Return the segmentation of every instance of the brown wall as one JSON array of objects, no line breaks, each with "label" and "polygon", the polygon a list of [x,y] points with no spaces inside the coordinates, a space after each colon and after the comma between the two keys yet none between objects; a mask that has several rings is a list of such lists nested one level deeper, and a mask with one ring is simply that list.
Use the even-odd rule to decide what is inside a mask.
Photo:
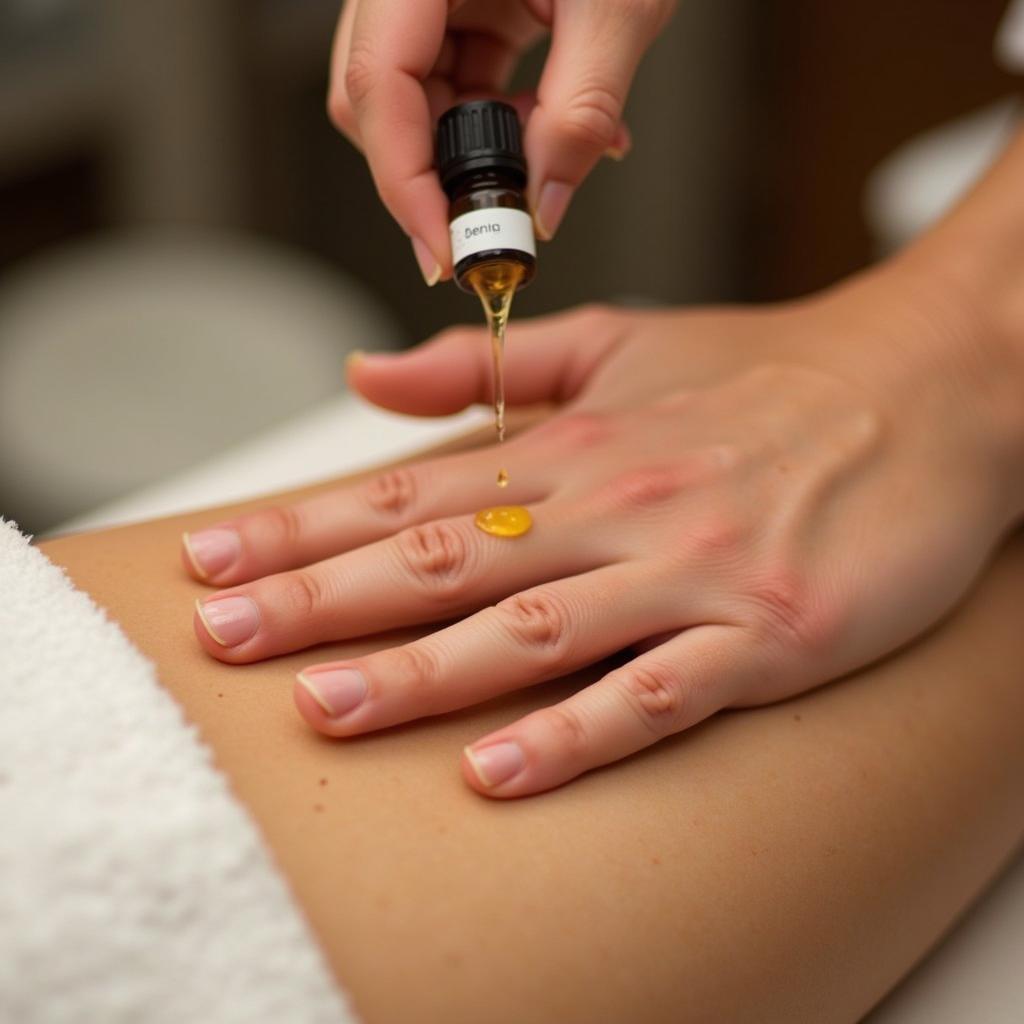
[{"label": "brown wall", "polygon": [[1015,79],[995,66],[991,46],[1006,0],[860,0],[856,3],[789,0],[759,5],[756,51],[752,53],[756,109],[748,159],[746,193],[745,290],[753,299],[796,295],[826,284],[871,260],[871,245],[861,218],[861,191],[868,172],[898,144],[918,132],[982,105],[1017,88]]}]

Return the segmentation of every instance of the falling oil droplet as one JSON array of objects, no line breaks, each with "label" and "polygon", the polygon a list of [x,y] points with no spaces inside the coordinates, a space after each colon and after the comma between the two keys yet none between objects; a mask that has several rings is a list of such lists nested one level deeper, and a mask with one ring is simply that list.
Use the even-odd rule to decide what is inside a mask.
[{"label": "falling oil droplet", "polygon": [[500,537],[517,537],[526,533],[532,527],[532,518],[528,509],[521,506],[498,506],[479,511],[474,518],[475,525],[480,529],[489,534]]},{"label": "falling oil droplet", "polygon": [[496,430],[499,442],[503,441],[505,436],[503,363],[505,334],[513,296],[523,277],[525,268],[518,262],[498,261],[479,265],[468,272],[467,278],[481,301],[487,321],[491,341],[493,372],[493,400]]},{"label": "falling oil droplet", "polygon": [[501,468],[498,472],[496,481],[499,488],[503,488],[507,487],[509,480],[508,474],[505,468]]}]

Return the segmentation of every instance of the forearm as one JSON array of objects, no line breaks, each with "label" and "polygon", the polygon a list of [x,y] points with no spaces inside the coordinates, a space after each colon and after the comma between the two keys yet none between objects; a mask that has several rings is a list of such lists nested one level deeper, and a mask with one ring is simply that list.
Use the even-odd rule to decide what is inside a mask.
[{"label": "forearm", "polygon": [[1007,497],[1010,518],[1019,519],[1024,510],[1024,187],[1024,131],[1022,127],[976,186],[934,227],[890,261],[885,268],[918,283],[922,293],[952,328],[947,334],[958,374],[980,401],[991,440],[997,448],[1001,469],[1011,486]]},{"label": "forearm", "polygon": [[1024,376],[1024,187],[1024,127],[1020,127],[988,171],[958,204],[932,229],[907,250],[907,255],[927,259],[952,287],[961,291],[978,313],[984,312],[1002,334],[1009,354],[1016,362],[1018,371]]}]

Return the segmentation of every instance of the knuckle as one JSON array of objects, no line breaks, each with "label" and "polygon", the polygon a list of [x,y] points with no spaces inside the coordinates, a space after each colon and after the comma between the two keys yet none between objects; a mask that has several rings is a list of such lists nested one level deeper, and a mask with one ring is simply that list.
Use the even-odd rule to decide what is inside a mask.
[{"label": "knuckle", "polygon": [[405,180],[380,177],[375,183],[377,192],[384,206],[389,210],[393,211],[400,207],[402,198],[405,192]]},{"label": "knuckle", "polygon": [[790,569],[777,569],[759,579],[749,590],[747,595],[753,605],[754,629],[763,642],[792,646],[804,652],[821,653],[833,647],[838,638],[841,622],[836,605],[819,596],[812,595],[809,585],[800,573]]},{"label": "knuckle", "polygon": [[593,150],[602,150],[608,147],[614,139],[621,117],[622,103],[619,97],[605,86],[593,84],[580,89],[570,101],[562,113],[559,126],[561,133],[575,145]]},{"label": "knuckle", "polygon": [[372,53],[366,48],[365,44],[354,43],[348,57],[343,78],[345,91],[353,107],[357,108],[364,104],[372,91],[376,82],[377,74]]},{"label": "knuckle", "polygon": [[748,529],[741,520],[723,513],[688,526],[681,540],[681,552],[686,563],[719,563],[733,559],[743,546],[748,538]]},{"label": "knuckle", "polygon": [[555,748],[572,760],[584,759],[592,750],[593,746],[590,729],[578,709],[564,704],[547,708],[543,713],[547,726],[554,735]]},{"label": "knuckle", "polygon": [[566,664],[570,653],[572,638],[572,620],[568,609],[563,601],[549,591],[537,590],[515,595],[500,602],[495,608],[503,626],[521,646],[527,648],[535,658],[550,670],[556,670]]},{"label": "knuckle", "polygon": [[415,526],[404,530],[393,539],[398,556],[407,574],[427,595],[445,602],[457,601],[465,596],[468,582],[469,546],[464,533],[449,523],[435,522]]},{"label": "knuckle", "polygon": [[641,724],[654,738],[659,739],[679,731],[684,727],[688,703],[684,698],[683,685],[676,670],[666,665],[653,663],[641,665],[634,664],[622,669],[619,678],[620,689],[629,707]]},{"label": "knuckle", "polygon": [[304,525],[302,515],[298,508],[292,505],[282,505],[269,508],[257,513],[261,520],[264,527],[271,533],[275,543],[289,550],[295,550],[299,545],[304,532]]},{"label": "knuckle", "polygon": [[441,694],[442,668],[436,651],[427,643],[419,642],[395,648],[388,653],[389,664],[389,676],[394,673],[393,677],[404,687],[408,688],[412,697],[417,701],[417,708],[429,713],[432,708],[432,702]]},{"label": "knuckle", "polygon": [[364,486],[363,497],[373,512],[400,520],[409,517],[416,504],[418,491],[416,474],[408,468],[399,467],[374,477]]},{"label": "knuckle", "polygon": [[306,569],[301,569],[281,574],[276,580],[279,591],[278,599],[286,610],[288,619],[294,621],[301,621],[314,618],[326,605],[326,596],[321,582],[314,573]]},{"label": "knuckle", "polygon": [[684,487],[684,478],[677,467],[639,467],[619,474],[604,486],[608,501],[612,506],[632,513],[660,504],[677,495]]}]

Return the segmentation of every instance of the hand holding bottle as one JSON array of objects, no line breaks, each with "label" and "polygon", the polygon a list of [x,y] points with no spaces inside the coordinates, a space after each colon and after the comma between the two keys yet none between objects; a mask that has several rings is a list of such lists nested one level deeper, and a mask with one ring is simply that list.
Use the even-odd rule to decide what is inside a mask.
[{"label": "hand holding bottle", "polygon": [[552,46],[535,93],[509,97],[524,123],[526,155],[531,174],[528,196],[539,236],[549,238],[556,232],[574,192],[604,152],[619,156],[629,148],[629,135],[621,117],[631,82],[642,55],[669,18],[674,0],[419,0],[347,0],[335,39],[328,106],[334,124],[365,153],[380,197],[411,240],[420,268],[429,285],[452,274],[446,201],[434,169],[433,127],[442,112],[461,100],[481,96],[502,96],[520,57],[549,30]]}]

